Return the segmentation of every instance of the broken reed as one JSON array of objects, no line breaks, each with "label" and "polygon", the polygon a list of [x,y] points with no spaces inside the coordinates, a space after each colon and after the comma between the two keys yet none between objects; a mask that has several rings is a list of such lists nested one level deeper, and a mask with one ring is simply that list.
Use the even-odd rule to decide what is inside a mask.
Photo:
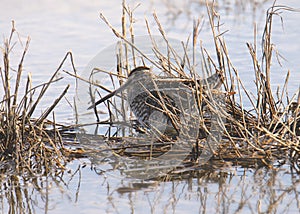
[{"label": "broken reed", "polygon": [[[226,43],[221,34],[225,33],[220,30],[220,18],[214,10],[213,6],[211,7],[207,6],[209,18],[215,44],[217,59],[216,64],[205,50],[208,61],[214,66],[214,70],[221,69],[225,77],[223,84],[225,91],[229,94],[226,107],[227,116],[223,114],[226,118],[227,124],[226,123],[225,137],[231,142],[231,146],[225,143],[220,145],[219,156],[229,156],[241,158],[256,155],[259,157],[284,159],[288,153],[290,159],[299,158],[299,130],[300,126],[299,117],[299,112],[300,96],[299,91],[295,92],[294,96],[290,99],[287,92],[287,79],[281,93],[281,97],[276,101],[274,97],[274,93],[271,89],[271,82],[270,78],[272,58],[274,47],[271,41],[273,16],[276,15],[284,10],[293,11],[292,8],[273,5],[267,12],[266,21],[262,38],[262,52],[263,54],[261,63],[258,62],[259,55],[256,51],[257,43],[253,44],[247,43],[252,59],[254,67],[256,90],[256,96],[247,90],[239,76],[239,73],[230,60]],[[243,105],[243,99],[247,99],[251,103],[253,108],[247,111]],[[295,111],[291,113],[290,108],[291,105],[296,105]],[[286,105],[282,100],[287,100]],[[256,43],[256,32],[254,36]]]},{"label": "broken reed", "polygon": [[[32,87],[31,75],[29,73],[26,80],[22,78],[23,72],[23,64],[29,46],[30,38],[27,39],[21,58],[16,69],[10,64],[10,55],[17,44],[21,44],[21,41],[14,42],[17,33],[13,21],[12,29],[9,38],[5,40],[2,48],[3,60],[3,66],[0,67],[3,95],[2,101],[0,103],[0,166],[9,166],[9,170],[25,175],[46,174],[53,168],[62,168],[65,161],[63,154],[63,146],[59,131],[55,123],[45,119],[49,116],[51,116],[55,122],[54,114],[51,113],[53,109],[68,90],[69,86],[67,86],[60,96],[54,102],[39,118],[33,119],[32,116],[37,106],[40,102],[50,85],[54,82],[59,81],[55,77],[61,65],[48,82]],[[24,91],[19,90],[23,79],[25,83]],[[2,172],[8,169],[0,167]]]},{"label": "broken reed", "polygon": [[[216,12],[213,4],[207,4],[207,11],[214,41],[217,60],[213,59],[205,48],[200,45],[201,49],[203,70],[204,77],[216,72],[223,73],[223,85],[226,102],[226,106],[208,105],[209,110],[217,113],[219,118],[226,120],[220,120],[219,125],[223,130],[222,142],[219,146],[218,150],[214,151],[215,156],[228,160],[256,158],[265,163],[269,160],[283,159],[287,157],[299,167],[299,130],[300,126],[299,117],[300,94],[298,89],[292,98],[288,97],[287,89],[288,75],[280,96],[276,99],[272,90],[270,76],[273,51],[273,46],[271,41],[273,16],[285,10],[293,12],[292,8],[273,5],[267,12],[266,21],[262,38],[262,59],[260,63],[256,47],[256,32],[254,36],[254,44],[246,43],[253,62],[253,70],[255,74],[256,95],[248,91],[239,77],[239,73],[230,60],[226,43],[222,36],[225,32],[220,31],[220,18]],[[114,73],[107,71],[96,70],[112,76],[116,75],[122,84],[123,79],[129,72],[129,59],[133,59],[133,67],[137,65],[136,59],[142,59],[143,65],[152,66],[157,68],[168,76],[185,79],[189,79],[197,84],[195,80],[200,77],[194,69],[198,37],[199,32],[200,20],[195,21],[192,37],[193,51],[193,57],[188,59],[188,54],[181,56],[173,49],[156,14],[154,16],[158,29],[168,48],[167,55],[162,54],[153,37],[147,19],[146,24],[149,35],[151,39],[156,60],[151,59],[134,45],[133,24],[133,12],[123,3],[122,34],[110,24],[102,13],[100,17],[112,31],[126,45],[117,54],[118,72]],[[210,134],[209,129],[201,111],[201,102],[211,103],[213,91],[204,91],[198,87],[200,116],[200,129],[205,130],[206,134]],[[122,115],[120,119],[126,118],[126,112],[117,108],[117,104],[113,100],[108,102],[107,108],[110,115],[110,124],[114,121],[111,113],[116,111],[116,115]],[[246,110],[243,103],[243,99],[248,99],[254,109]],[[126,15],[128,16],[130,40],[126,34]],[[182,43],[183,50],[187,53],[189,38],[186,44]],[[191,73],[183,72],[186,67]],[[130,48],[132,56],[127,55]],[[115,85],[113,78],[111,83]],[[140,156],[138,150],[136,155]]]}]

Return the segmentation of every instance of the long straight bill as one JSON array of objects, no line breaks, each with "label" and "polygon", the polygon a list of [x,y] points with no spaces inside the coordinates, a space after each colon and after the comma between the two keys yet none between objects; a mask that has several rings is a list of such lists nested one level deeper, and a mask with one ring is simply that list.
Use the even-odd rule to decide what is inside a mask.
[{"label": "long straight bill", "polygon": [[104,102],[113,96],[119,93],[120,92],[121,92],[126,88],[129,83],[129,81],[128,81],[119,88],[107,95],[102,98],[96,102],[92,105],[88,107],[88,110],[95,108],[96,106]]}]

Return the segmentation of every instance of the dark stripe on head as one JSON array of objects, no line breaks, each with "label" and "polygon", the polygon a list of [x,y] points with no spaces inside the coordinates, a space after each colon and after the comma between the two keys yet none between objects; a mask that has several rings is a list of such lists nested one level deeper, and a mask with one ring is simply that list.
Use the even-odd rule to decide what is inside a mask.
[{"label": "dark stripe on head", "polygon": [[130,72],[130,73],[128,77],[130,77],[133,73],[141,71],[148,71],[151,69],[148,67],[144,66],[140,66],[135,68]]}]

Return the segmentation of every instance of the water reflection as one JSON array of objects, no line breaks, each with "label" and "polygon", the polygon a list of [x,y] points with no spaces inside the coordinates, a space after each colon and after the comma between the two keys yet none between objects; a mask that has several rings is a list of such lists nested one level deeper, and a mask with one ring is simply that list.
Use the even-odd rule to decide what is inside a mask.
[{"label": "water reflection", "polygon": [[63,190],[66,186],[63,182],[61,175],[57,175],[53,174],[53,175],[37,177],[25,178],[20,176],[14,175],[2,175],[0,180],[1,190],[1,199],[2,209],[1,209],[3,213],[38,213],[38,210],[45,210],[45,213],[50,210],[54,209],[58,201],[53,201],[53,194],[52,189],[62,190],[60,194],[66,194]]},{"label": "water reflection", "polygon": [[[126,212],[138,213],[142,210],[148,213],[232,213],[240,212],[245,213],[274,213],[299,212],[299,181],[292,172],[288,169],[269,170],[265,168],[255,169],[218,170],[191,172],[189,178],[163,182],[136,183],[125,180],[120,181],[119,185],[112,187],[107,193],[107,205],[106,212],[122,213]],[[106,185],[110,185],[108,180]],[[286,183],[287,179],[291,181]]]},{"label": "water reflection", "polygon": [[226,163],[217,167],[214,162],[203,167],[195,167],[181,171],[174,176],[149,180],[129,179],[118,170],[118,159],[104,158],[100,161],[96,157],[97,163],[91,163],[86,159],[74,161],[67,166],[69,170],[54,172],[46,176],[34,177],[25,177],[14,175],[1,175],[0,180],[0,200],[2,205],[1,212],[6,213],[52,213],[64,213],[67,208],[70,213],[80,208],[84,214],[88,210],[95,212],[108,213],[216,213],[285,213],[289,212],[295,213],[300,211],[299,197],[300,191],[299,176],[293,167],[286,165],[269,169],[265,167],[247,169],[239,167],[234,167]]},{"label": "water reflection", "polygon": [[[53,172],[51,175],[27,178],[9,173],[1,172],[0,181],[0,200],[2,213],[72,213],[91,213],[95,212],[108,213],[174,213],[230,213],[239,212],[255,213],[259,212],[266,213],[299,213],[300,209],[299,189],[299,171],[285,166],[273,170],[268,168],[248,169],[225,167],[188,171],[175,179],[159,182],[154,180],[148,181],[142,181],[125,178],[116,168],[120,165],[119,161],[107,157],[107,153],[101,154],[101,158],[96,154],[91,152],[88,160],[81,160],[72,162],[67,166],[70,171],[60,172]],[[2,23],[7,22],[4,30],[9,29],[10,20],[16,18],[13,11],[21,18],[17,26],[28,28],[24,34],[32,36],[31,58],[28,58],[28,70],[33,71],[39,82],[45,78],[45,71],[51,72],[51,67],[55,68],[66,50],[72,49],[76,56],[76,62],[79,67],[84,67],[99,49],[111,42],[111,32],[98,26],[97,14],[99,10],[108,12],[116,21],[120,18],[119,1],[110,1],[108,7],[106,2],[91,3],[76,1],[67,4],[61,8],[49,1],[47,7],[40,9],[41,4],[37,4],[33,1],[25,4],[25,8],[37,7],[38,15],[31,12],[23,13],[18,9],[12,11],[6,3],[1,18]],[[193,18],[201,16],[201,11],[205,12],[204,1],[176,1],[176,5],[172,1],[153,1],[158,10],[167,16],[161,20],[166,22],[171,34],[177,38],[186,39],[183,35]],[[264,13],[260,14],[261,6],[269,6],[270,1],[228,1],[216,1],[218,7],[225,10],[230,17],[232,22],[245,20],[249,17],[264,16]],[[236,37],[232,37],[232,43],[236,44],[239,36],[243,41],[243,46],[246,40],[252,41],[252,29],[248,20],[242,30],[249,29],[250,33],[241,34],[239,29]],[[243,57],[248,55],[239,53],[240,48],[235,45],[231,47],[238,53],[234,58],[240,68],[247,73],[248,70]],[[289,51],[287,58],[298,57],[297,45],[291,48],[290,39],[285,39],[286,43],[283,48]],[[64,122],[70,112],[67,106],[60,108]],[[49,17],[43,13],[50,8],[51,12],[58,8],[61,12]],[[293,80],[296,89],[299,85],[299,73]],[[298,38],[297,33],[281,35],[287,38],[292,35],[294,39]],[[295,32],[300,28],[295,27],[287,28]],[[210,38],[202,35],[202,39],[207,42]],[[71,7],[77,5],[75,13]],[[296,15],[292,22],[297,24]],[[51,35],[49,29],[56,29]],[[100,145],[89,145],[95,148]],[[273,78],[278,81],[283,78]],[[56,94],[59,87],[54,89]],[[290,61],[297,62],[296,58]],[[17,8],[15,3],[12,8]]]},{"label": "water reflection", "polygon": [[252,18],[252,22],[255,22],[257,20],[257,16],[261,16],[264,12],[266,6],[270,6],[273,0],[261,0],[257,1],[251,0],[242,0],[238,1],[224,0],[211,1],[201,0],[196,1],[194,0],[190,0],[176,1],[176,2],[169,0],[163,0],[165,1],[160,1],[161,5],[165,10],[164,15],[168,21],[164,24],[171,27],[179,23],[181,27],[185,21],[184,28],[190,27],[194,19],[204,17],[206,14],[206,5],[209,4],[209,5],[214,4],[216,11],[222,11],[227,16],[231,17],[232,23],[242,24],[247,19]]},{"label": "water reflection", "polygon": [[[118,155],[111,152],[98,144],[98,148],[102,148],[103,152],[99,153],[94,150],[90,152],[89,159],[92,164],[84,169],[92,171],[95,177],[91,180],[99,180],[89,185],[89,194],[96,194],[102,201],[97,203],[97,199],[90,199],[97,204],[97,208],[103,210],[107,213],[206,213],[275,213],[300,212],[299,194],[300,194],[299,174],[298,170],[283,162],[279,162],[272,167],[261,167],[245,168],[238,166],[234,166],[233,163],[212,161],[203,166],[193,166],[176,170],[171,174],[164,177],[154,178],[147,180],[141,180],[137,178],[127,178],[125,173],[120,169],[124,163]],[[88,195],[82,194],[79,190],[79,198],[76,203],[80,206],[86,206],[80,202],[82,197],[88,197]],[[82,180],[87,173],[82,172]],[[96,148],[96,143],[91,147]],[[83,183],[79,186],[86,186]]]}]

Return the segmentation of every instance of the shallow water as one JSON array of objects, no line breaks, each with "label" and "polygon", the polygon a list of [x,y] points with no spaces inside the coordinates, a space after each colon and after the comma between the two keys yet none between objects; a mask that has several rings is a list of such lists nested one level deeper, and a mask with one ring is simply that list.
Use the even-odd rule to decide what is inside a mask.
[{"label": "shallow water", "polygon": [[[215,170],[199,171],[196,175],[170,182],[145,182],[126,178],[117,170],[113,170],[117,162],[101,158],[97,153],[89,158],[73,161],[67,166],[70,170],[63,175],[51,177],[41,177],[29,182],[14,180],[4,175],[1,179],[1,212],[48,213],[210,213],[234,213],[238,212],[255,213],[298,213],[300,209],[299,192],[299,175],[295,174],[287,165],[273,170],[262,168],[256,170],[230,166]],[[59,1],[42,1],[32,0],[24,2],[8,0],[1,4],[0,33],[2,37],[7,37],[10,30],[11,20],[15,20],[20,37],[24,41],[29,34],[31,38],[29,52],[25,60],[25,71],[32,73],[34,85],[48,80],[60,63],[67,51],[72,51],[78,73],[82,72],[91,59],[104,48],[116,42],[114,35],[99,18],[99,11],[105,15],[112,25],[120,29],[121,11],[120,1]],[[252,63],[245,42],[253,42],[253,22],[257,23],[258,32],[257,41],[260,42],[266,9],[272,5],[272,1],[231,1],[223,0],[218,2],[217,9],[221,16],[222,30],[229,30],[225,35],[230,57],[245,83],[246,88],[253,88]],[[136,24],[134,28],[136,35],[147,35],[144,19],[146,17],[155,32],[156,26],[151,14],[155,10],[169,37],[185,41],[190,34],[194,18],[203,18],[204,22],[200,35],[203,45],[214,56],[214,48],[211,34],[207,20],[205,4],[200,1],[158,1],[154,0],[149,2],[143,2],[135,11]],[[300,47],[299,27],[300,13],[284,12],[282,16],[284,21],[282,26],[279,18],[275,18],[273,29],[273,42],[280,53],[286,60],[281,60],[282,68],[273,60],[272,88],[282,84],[287,71],[291,71],[289,90],[291,94],[299,88],[300,74],[298,70],[300,63],[298,59]],[[74,79],[62,74],[66,78],[52,87],[39,107],[39,111],[45,110],[67,84],[71,84],[72,90],[55,111],[57,120],[66,123],[73,123],[75,119],[67,101],[72,101],[75,94]],[[288,6],[300,9],[300,1],[290,0]],[[137,5],[140,1],[128,1],[128,5]],[[71,66],[67,63],[65,69],[71,71]],[[18,52],[13,52],[12,57],[17,56]],[[278,1],[279,5],[285,1]]]}]

